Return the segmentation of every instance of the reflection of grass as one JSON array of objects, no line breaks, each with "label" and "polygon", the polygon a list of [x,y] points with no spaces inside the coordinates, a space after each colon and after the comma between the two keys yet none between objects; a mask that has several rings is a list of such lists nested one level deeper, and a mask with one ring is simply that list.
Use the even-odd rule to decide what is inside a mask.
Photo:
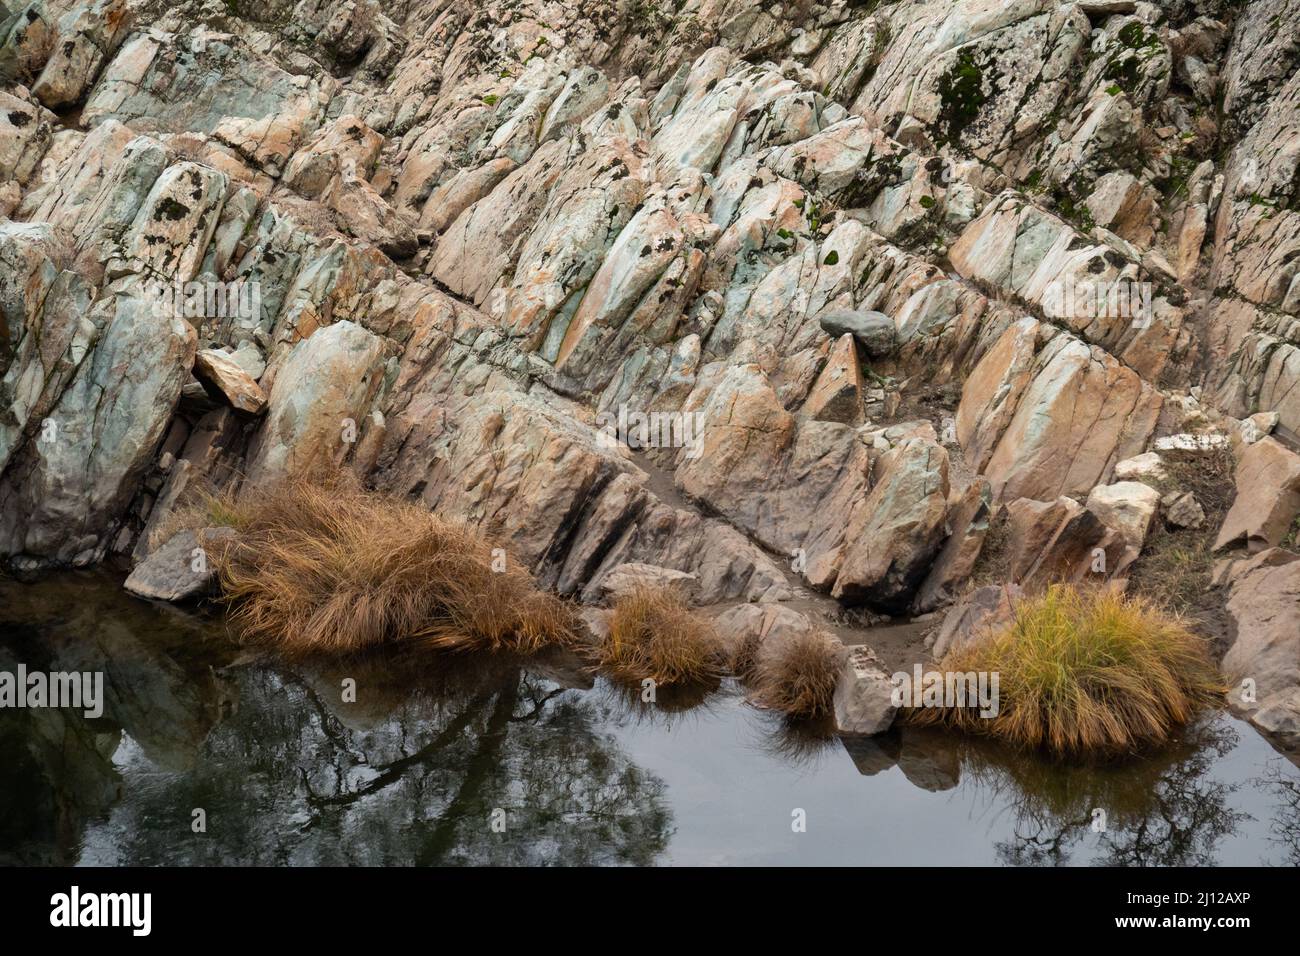
[{"label": "reflection of grass", "polygon": [[833,754],[836,759],[843,759],[841,739],[835,734],[833,721],[828,718],[800,719],[783,716],[771,715],[771,719],[763,731],[762,752],[793,767],[808,769],[815,767],[823,757]]},{"label": "reflection of grass", "polygon": [[[1165,751],[1117,762],[1063,763],[1046,760],[1033,753],[1000,747],[993,740],[965,737],[959,746],[964,777],[1009,801],[1023,821],[1088,824],[1094,807],[1106,810],[1110,826],[1121,829],[1139,825],[1152,810],[1153,798],[1160,780],[1174,767],[1196,756],[1197,745],[1213,746],[1221,742],[1203,727],[1198,727]],[[1229,746],[1216,753],[1226,753]]]},{"label": "reflection of grass", "polygon": [[[320,701],[331,709],[341,706],[346,712],[380,718],[400,711],[414,701],[421,701],[435,714],[462,708],[473,700],[485,698],[518,680],[519,671],[533,658],[505,652],[489,655],[468,655],[440,652],[394,644],[355,654],[322,656],[294,662],[294,673],[301,676],[310,687],[328,689]],[[353,680],[358,690],[356,703],[339,704],[341,696],[338,691],[345,679]]]},{"label": "reflection of grass", "polygon": [[289,653],[350,653],[394,642],[453,649],[476,648],[534,651],[549,644],[572,642],[576,627],[571,611],[562,601],[537,589],[526,569],[508,564],[474,528],[430,513],[418,506],[365,491],[348,483],[325,485],[294,479],[269,489],[246,492],[232,506],[238,539],[215,554],[223,592],[234,608],[232,620],[243,635]]},{"label": "reflection of grass", "polygon": [[714,713],[712,695],[719,683],[700,683],[656,686],[652,700],[646,699],[647,693],[640,685],[602,680],[601,685],[606,698],[612,705],[610,717],[622,723],[668,726],[675,726],[685,718],[696,720]]},{"label": "reflection of grass", "polygon": [[946,672],[999,674],[1000,709],[996,717],[983,718],[976,707],[925,708],[909,711],[909,719],[919,723],[941,723],[965,730],[991,734],[1025,747],[1042,748],[1059,755],[1113,754],[1167,741],[1175,729],[1216,700],[1222,688],[1203,641],[1187,631],[1180,621],[1143,598],[1126,596],[1110,589],[1091,590],[1059,585],[1017,606],[1014,623],[990,640],[950,655],[939,667]]}]

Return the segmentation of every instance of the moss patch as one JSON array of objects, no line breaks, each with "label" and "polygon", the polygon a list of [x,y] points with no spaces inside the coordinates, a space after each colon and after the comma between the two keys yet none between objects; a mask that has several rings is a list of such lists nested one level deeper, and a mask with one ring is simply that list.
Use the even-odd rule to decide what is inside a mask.
[{"label": "moss patch", "polygon": [[965,49],[959,54],[953,67],[940,78],[938,88],[941,104],[939,123],[942,131],[949,141],[956,140],[977,116],[988,98],[983,89],[983,77],[981,69],[975,63],[974,52]]}]

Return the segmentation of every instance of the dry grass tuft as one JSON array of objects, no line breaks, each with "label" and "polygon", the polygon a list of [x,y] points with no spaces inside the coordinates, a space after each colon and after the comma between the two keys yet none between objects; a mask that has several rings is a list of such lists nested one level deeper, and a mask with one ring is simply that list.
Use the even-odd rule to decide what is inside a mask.
[{"label": "dry grass tuft", "polygon": [[469,525],[444,519],[418,506],[362,490],[353,483],[321,484],[305,480],[289,480],[265,492],[247,493],[224,505],[241,535],[215,556],[222,588],[233,609],[232,622],[246,639],[268,643],[289,654],[349,653],[395,643],[449,649],[486,649],[531,652],[551,643],[572,643],[577,624],[567,603],[538,589],[525,569],[512,565],[495,571],[492,545]]},{"label": "dry grass tuft", "polygon": [[640,588],[615,600],[608,622],[609,632],[599,650],[599,663],[618,681],[654,680],[657,685],[717,683],[725,673],[721,642],[710,622],[693,612],[680,594],[670,589]]},{"label": "dry grass tuft", "polygon": [[147,540],[150,552],[160,547],[176,534],[185,530],[198,531],[205,528],[218,527],[243,528],[248,518],[247,510],[230,490],[216,491],[204,489],[188,495],[184,501],[171,509],[151,531]]},{"label": "dry grass tuft", "polygon": [[1170,451],[1162,453],[1168,477],[1157,484],[1159,492],[1191,491],[1205,512],[1206,520],[1200,529],[1171,529],[1160,519],[1154,523],[1140,559],[1130,572],[1130,587],[1137,592],[1150,595],[1178,613],[1204,621],[1221,613],[1224,599],[1212,593],[1211,582],[1214,560],[1213,541],[1235,496],[1232,452],[1225,446],[1201,452]]},{"label": "dry grass tuft", "polygon": [[796,718],[814,719],[824,717],[832,712],[834,692],[847,653],[839,641],[827,634],[817,631],[806,631],[779,643],[773,650],[760,653],[747,675],[758,703]]},{"label": "dry grass tuft", "polygon": [[983,719],[976,708],[925,708],[909,710],[908,717],[914,723],[937,723],[996,736],[1028,748],[1043,748],[1059,756],[1113,755],[1165,742],[1203,707],[1216,703],[1223,690],[1204,641],[1189,632],[1181,620],[1145,598],[1127,596],[1112,589],[1091,590],[1061,585],[1017,605],[1015,623],[985,643],[950,655],[938,666],[944,672],[998,672],[1000,713]]}]

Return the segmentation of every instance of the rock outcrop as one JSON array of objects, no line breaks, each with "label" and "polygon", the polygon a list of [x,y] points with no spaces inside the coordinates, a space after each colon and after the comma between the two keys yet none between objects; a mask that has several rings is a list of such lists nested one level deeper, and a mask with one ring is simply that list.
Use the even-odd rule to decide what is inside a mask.
[{"label": "rock outcrop", "polygon": [[1300,457],[1272,438],[1267,438],[1245,447],[1236,470],[1236,495],[1232,507],[1224,519],[1215,543],[1215,549],[1220,550],[1235,544],[1243,544],[1251,550],[1259,550],[1282,543],[1300,512]]},{"label": "rock outcrop", "polygon": [[[1212,498],[1170,484],[1180,456],[1235,454],[1236,499],[1214,542],[1225,553],[1294,544],[1300,501],[1300,91],[1296,3],[915,2],[578,5],[272,1],[257,17],[211,4],[70,0],[0,11],[0,558],[23,568],[147,557],[149,539],[197,488],[262,487],[292,473],[349,470],[367,485],[475,524],[504,542],[550,589],[592,605],[633,580],[685,581],[702,607],[751,601],[743,626],[771,630],[771,605],[813,599],[812,619],[947,610],[958,627],[974,589],[1122,577],[1158,535],[1216,519]],[[888,725],[858,675],[845,702],[844,728]]]},{"label": "rock outcrop", "polygon": [[1252,723],[1293,750],[1300,748],[1300,629],[1296,626],[1300,609],[1300,555],[1280,549],[1267,549],[1233,570],[1228,609],[1236,624],[1236,639],[1223,658],[1223,670],[1231,685],[1228,696],[1229,703],[1249,716]]}]

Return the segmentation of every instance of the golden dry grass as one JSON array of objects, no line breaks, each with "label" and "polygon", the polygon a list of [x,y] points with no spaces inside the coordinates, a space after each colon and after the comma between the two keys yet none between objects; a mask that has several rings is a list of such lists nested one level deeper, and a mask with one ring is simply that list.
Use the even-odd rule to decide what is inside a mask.
[{"label": "golden dry grass", "polygon": [[834,692],[847,653],[840,642],[829,635],[818,631],[806,631],[792,638],[779,642],[772,650],[760,653],[747,674],[755,698],[760,705],[784,712],[791,717],[813,719],[824,717],[832,712]]},{"label": "golden dry grass", "polygon": [[1165,742],[1203,707],[1216,703],[1223,690],[1205,642],[1187,630],[1181,619],[1145,598],[1127,596],[1112,589],[1087,589],[1059,584],[1038,597],[1019,603],[1014,623],[988,641],[945,658],[938,667],[945,672],[998,672],[1000,705],[998,715],[983,719],[975,708],[918,708],[906,712],[914,723],[940,723],[973,732],[987,733],[1028,748],[1043,748],[1059,756],[1113,755]]},{"label": "golden dry grass", "polygon": [[235,542],[214,554],[224,595],[232,608],[231,621],[245,638],[272,645],[287,654],[348,653],[396,643],[446,649],[486,649],[531,652],[551,643],[572,643],[577,623],[567,603],[538,589],[526,569],[494,558],[492,544],[470,526],[434,515],[421,507],[364,490],[351,483],[324,484],[292,479],[264,491],[248,492],[235,499],[219,499],[222,511],[206,518],[224,517],[241,532]]},{"label": "golden dry grass", "polygon": [[646,587],[622,595],[614,602],[608,623],[609,630],[599,649],[599,662],[614,679],[622,681],[652,680],[658,685],[717,683],[725,673],[721,643],[711,623],[691,610],[683,597],[669,589]]}]

